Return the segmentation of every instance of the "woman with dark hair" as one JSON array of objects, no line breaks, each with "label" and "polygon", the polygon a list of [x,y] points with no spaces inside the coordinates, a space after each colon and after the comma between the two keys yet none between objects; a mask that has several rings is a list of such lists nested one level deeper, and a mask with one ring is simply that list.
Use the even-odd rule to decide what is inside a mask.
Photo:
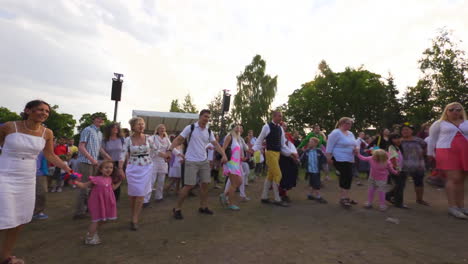
[{"label": "woman with dark hair", "polygon": [[[114,122],[105,127],[104,131],[103,140],[101,146],[101,152],[106,160],[113,161],[114,164],[113,183],[116,184],[121,181],[124,176],[117,168],[124,143],[124,139],[121,134],[120,124]],[[119,201],[120,195],[120,184],[114,191],[116,201]]]},{"label": "woman with dark hair", "polygon": [[425,162],[425,156],[427,144],[420,138],[413,135],[414,131],[414,127],[409,123],[404,123],[401,127],[401,133],[402,137],[401,148],[403,155],[403,164],[402,169],[400,175],[403,175],[403,177],[411,176],[413,178],[414,186],[416,194],[416,202],[421,205],[430,206],[427,202],[423,200],[424,190]]},{"label": "woman with dark hair", "polygon": [[4,150],[0,158],[0,231],[5,234],[5,237],[0,254],[0,264],[21,264],[25,262],[11,255],[19,232],[23,225],[30,222],[33,214],[35,201],[36,167],[36,159],[42,150],[48,161],[69,173],[71,170],[59,157],[54,154],[53,133],[50,129],[45,128],[43,124],[49,116],[51,110],[49,104],[40,100],[34,100],[27,104],[22,114],[23,120],[19,121],[8,122],[0,127],[0,144]]},{"label": "woman with dark hair", "polygon": [[417,133],[417,137],[418,137],[424,140],[429,136],[429,130],[431,126],[431,124],[429,123],[424,123],[421,127],[419,132]]},{"label": "woman with dark hair", "polygon": [[380,149],[387,150],[389,145],[390,145],[389,134],[390,136],[390,130],[386,128],[385,127],[382,131],[374,140],[370,145],[370,147],[379,147]]},{"label": "woman with dark hair", "polygon": [[[392,190],[386,193],[386,200],[394,204],[396,208],[409,209],[404,203],[404,190],[406,183],[406,174],[402,173],[396,174],[391,174],[391,178],[394,184],[394,186]],[[403,157],[401,147],[401,135],[397,133],[392,133],[389,138],[390,144],[388,150],[389,159],[396,170],[400,171],[403,165]]]}]

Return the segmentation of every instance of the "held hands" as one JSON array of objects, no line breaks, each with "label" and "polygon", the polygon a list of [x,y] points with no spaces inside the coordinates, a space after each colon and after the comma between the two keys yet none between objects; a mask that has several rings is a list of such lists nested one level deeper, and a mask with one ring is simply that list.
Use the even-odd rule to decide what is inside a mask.
[{"label": "held hands", "polygon": [[98,161],[94,159],[92,159],[90,160],[92,165],[94,166],[98,166]]},{"label": "held hands", "polygon": [[221,163],[224,164],[228,162],[227,158],[225,154],[223,154],[223,156],[221,160]]}]

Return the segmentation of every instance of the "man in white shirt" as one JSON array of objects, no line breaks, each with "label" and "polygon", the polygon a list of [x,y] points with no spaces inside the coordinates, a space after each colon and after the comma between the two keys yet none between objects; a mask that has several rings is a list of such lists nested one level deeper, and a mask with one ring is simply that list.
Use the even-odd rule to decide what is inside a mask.
[{"label": "man in white shirt", "polygon": [[[273,204],[285,207],[290,206],[281,200],[279,193],[279,189],[278,189],[282,176],[279,164],[280,153],[282,149],[287,149],[285,134],[283,129],[280,124],[282,120],[282,113],[278,111],[274,111],[272,114],[272,122],[264,125],[261,132],[254,145],[253,151],[257,151],[262,149],[262,144],[265,138],[266,140],[266,150],[265,154],[266,158],[266,163],[268,167],[268,173],[265,180],[261,200],[262,203],[270,203],[268,196],[269,189],[272,188],[274,195],[274,200]],[[297,158],[297,153],[294,153],[290,156]]]},{"label": "man in white shirt", "polygon": [[190,191],[197,183],[197,177],[200,177],[200,204],[199,213],[211,215],[214,213],[207,207],[207,198],[208,186],[211,181],[209,161],[208,162],[206,148],[207,144],[211,143],[222,156],[222,163],[226,163],[227,159],[223,149],[216,140],[213,134],[208,127],[208,123],[211,115],[210,111],[205,109],[200,112],[199,119],[197,123],[187,126],[173,142],[167,151],[170,152],[175,148],[187,140],[184,167],[185,165],[184,182],[184,186],[180,191],[176,206],[173,210],[173,214],[174,218],[179,220],[183,219],[181,208],[185,199]]}]

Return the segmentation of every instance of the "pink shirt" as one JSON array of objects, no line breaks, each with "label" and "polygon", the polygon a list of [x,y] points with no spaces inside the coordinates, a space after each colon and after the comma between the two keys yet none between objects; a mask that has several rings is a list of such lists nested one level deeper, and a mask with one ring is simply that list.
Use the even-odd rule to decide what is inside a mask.
[{"label": "pink shirt", "polygon": [[361,160],[369,162],[370,166],[370,177],[371,177],[376,180],[383,181],[387,181],[389,173],[389,171],[393,174],[398,174],[398,172],[394,169],[390,160],[388,160],[386,164],[382,164],[374,160],[372,156],[367,157],[363,156],[360,154],[358,154],[358,158]]}]

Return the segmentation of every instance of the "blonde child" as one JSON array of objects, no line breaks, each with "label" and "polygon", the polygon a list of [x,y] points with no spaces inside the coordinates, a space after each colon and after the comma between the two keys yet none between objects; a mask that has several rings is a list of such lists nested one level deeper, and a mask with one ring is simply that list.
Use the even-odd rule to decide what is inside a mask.
[{"label": "blonde child", "polygon": [[117,219],[117,212],[115,196],[113,191],[121,185],[121,181],[115,184],[112,183],[113,179],[112,179],[114,168],[114,163],[111,161],[103,161],[98,168],[98,176],[89,176],[89,182],[81,183],[83,182],[73,182],[80,188],[91,188],[91,190],[88,201],[88,209],[92,219],[92,221],[88,229],[88,232],[85,239],[85,244],[90,245],[96,245],[102,243],[97,233],[98,226],[103,225],[106,221]]},{"label": "blonde child", "polygon": [[173,149],[172,152],[171,160],[169,163],[169,183],[165,186],[164,191],[165,192],[166,192],[171,188],[175,187],[175,192],[178,193],[180,185],[181,173],[181,169],[182,164],[184,161],[183,149],[183,145],[179,145],[179,146]]},{"label": "blonde child", "polygon": [[314,200],[319,203],[324,204],[328,202],[322,197],[320,192],[321,184],[321,177],[320,172],[323,166],[327,162],[326,157],[322,150],[318,146],[320,141],[319,138],[314,137],[310,138],[305,151],[301,159],[306,169],[306,174],[309,180],[310,191],[307,197],[310,200]]},{"label": "blonde child", "polygon": [[373,151],[372,156],[368,157],[363,156],[359,153],[357,153],[359,159],[365,161],[369,162],[370,166],[370,174],[368,182],[368,200],[365,204],[365,207],[369,209],[372,208],[372,203],[374,199],[374,195],[377,190],[380,204],[380,210],[384,212],[387,208],[385,203],[386,185],[389,174],[389,170],[393,174],[398,174],[398,172],[394,169],[392,164],[388,157],[387,152],[381,149],[377,149]]}]

